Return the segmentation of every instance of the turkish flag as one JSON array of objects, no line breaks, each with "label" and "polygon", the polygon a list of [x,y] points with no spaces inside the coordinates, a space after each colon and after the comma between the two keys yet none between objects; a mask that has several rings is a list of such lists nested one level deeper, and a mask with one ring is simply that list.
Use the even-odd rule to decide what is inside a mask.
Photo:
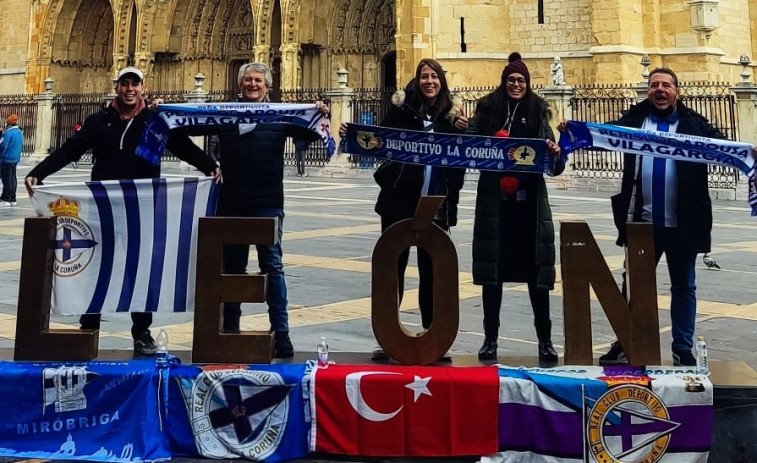
[{"label": "turkish flag", "polygon": [[331,365],[315,370],[310,392],[312,409],[311,450],[339,454],[389,457],[412,456],[438,456],[487,455],[498,450],[498,413],[499,381],[497,367],[442,367]]}]

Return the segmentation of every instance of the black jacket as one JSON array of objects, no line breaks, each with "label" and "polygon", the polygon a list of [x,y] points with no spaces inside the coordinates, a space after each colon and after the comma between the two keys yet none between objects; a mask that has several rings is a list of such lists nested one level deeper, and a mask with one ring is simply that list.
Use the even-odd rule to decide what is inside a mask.
[{"label": "black jacket", "polygon": [[[508,246],[501,240],[503,223],[507,222],[516,228],[522,218],[508,217],[506,222],[500,215],[501,194],[499,182],[504,173],[492,171],[482,171],[479,178],[476,199],[473,238],[473,265],[472,269],[474,284],[485,285],[496,284],[504,281],[528,281],[533,267],[510,270],[511,275],[523,272],[517,279],[506,280],[500,271],[506,263],[500,262],[501,252],[500,246]],[[543,175],[535,174],[521,174],[533,182],[532,189],[536,195],[536,210],[533,215],[536,219],[534,242],[534,252],[537,287],[544,289],[553,289],[555,280],[555,233],[546,185]],[[539,100],[539,120],[534,133],[513,132],[515,137],[523,137],[555,140],[554,134],[549,124],[548,108],[545,101]],[[470,120],[467,133],[490,136],[495,134],[483,132],[484,118],[490,117],[478,111]],[[555,176],[563,173],[564,165],[561,161],[556,161],[554,171],[549,174]],[[516,113],[520,119],[521,113]]]},{"label": "black jacket", "polygon": [[259,123],[248,133],[240,134],[240,125],[222,125],[218,127],[218,134],[221,168],[224,178],[219,196],[218,215],[249,216],[254,209],[283,209],[284,205],[283,175],[284,169],[284,154],[286,139],[292,137],[310,141],[320,139],[316,133],[306,128],[289,124],[271,124]]},{"label": "black jacket", "polygon": [[[378,167],[374,174],[374,178],[381,189],[374,209],[380,216],[390,218],[393,222],[413,217],[423,189],[425,166],[405,163],[386,161]],[[457,224],[457,208],[459,200],[459,193],[464,183],[465,169],[437,167],[440,189],[438,194],[445,193],[446,199],[437,214],[439,225],[446,229]],[[401,108],[394,106],[379,125],[386,127],[413,130],[424,130],[423,117],[406,105]],[[433,120],[433,131],[439,133],[458,133],[452,122],[442,115]]]},{"label": "black jacket", "polygon": [[[160,167],[135,154],[139,141],[153,112],[146,108],[130,121],[122,120],[119,114],[111,105],[87,118],[79,131],[75,132],[66,142],[37,165],[27,176],[41,180],[65,167],[69,163],[78,161],[83,154],[91,148],[93,152],[93,164],[91,175],[92,181],[128,179],[155,178],[160,177]],[[192,165],[207,175],[216,168],[216,163],[185,135],[171,132],[166,147],[180,159]]]},{"label": "black jacket", "polygon": [[[678,227],[682,230],[681,236],[686,242],[686,247],[698,253],[710,252],[711,242],[712,216],[712,206],[708,188],[708,169],[706,164],[682,161],[675,161],[678,191],[678,201],[676,206]],[[613,215],[619,233],[617,245],[626,245],[626,234],[625,225],[630,214],[634,221],[641,221],[641,207],[643,203],[641,184],[637,185],[636,191],[637,197],[635,211],[630,211],[633,187],[636,170],[636,155],[625,154],[621,191],[612,198]],[[714,138],[725,138],[721,132],[710,124],[702,115],[686,107],[679,101],[676,106],[679,117],[677,133]],[[650,110],[651,105],[647,100],[633,106],[614,124],[634,128],[641,128]]]}]

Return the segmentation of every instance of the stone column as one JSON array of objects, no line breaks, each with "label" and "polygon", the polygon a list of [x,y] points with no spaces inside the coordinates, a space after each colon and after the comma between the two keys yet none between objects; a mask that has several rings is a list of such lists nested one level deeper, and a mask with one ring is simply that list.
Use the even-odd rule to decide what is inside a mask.
[{"label": "stone column", "polygon": [[[337,72],[338,88],[329,90],[326,94],[330,101],[330,105],[331,117],[330,121],[332,132],[338,147],[340,142],[339,132],[338,134],[340,124],[352,122],[351,104],[354,93],[353,89],[347,86],[348,78],[348,71],[341,67]],[[340,177],[345,176],[351,167],[348,154],[337,153],[333,155],[328,164],[323,170],[324,175],[328,177]]]},{"label": "stone column", "polygon": [[[560,134],[557,130],[557,126],[560,122],[573,119],[571,102],[571,98],[575,95],[575,91],[573,87],[565,85],[550,85],[541,89],[539,93],[543,96],[548,103],[553,113],[553,116],[550,122],[556,138],[559,139]],[[572,184],[573,174],[573,162],[568,162],[563,174],[554,178],[554,181],[560,184],[562,188],[567,189],[568,186]]]},{"label": "stone column", "polygon": [[[192,104],[205,103],[207,100],[208,93],[204,88],[205,77],[202,73],[198,73],[194,76],[195,84],[195,89],[192,91],[185,94],[185,98],[187,102]],[[203,150],[205,149],[205,136],[191,136],[190,139]],[[180,169],[185,170],[195,170],[195,168],[184,161],[180,161]]]},{"label": "stone column", "polygon": [[[153,53],[141,51],[143,52],[135,52],[135,66],[140,69],[144,73],[145,77],[145,85],[154,83],[153,75],[154,59]],[[148,86],[152,88],[152,85]]]},{"label": "stone column", "polygon": [[319,55],[319,75],[318,84],[315,86],[318,88],[323,88],[330,87],[329,76],[329,72],[328,53],[326,47],[321,47],[318,49]]},{"label": "stone column", "polygon": [[113,55],[112,78],[116,78],[119,71],[127,66],[128,60],[128,56],[120,54],[115,54]]},{"label": "stone column", "polygon": [[539,92],[545,99],[549,103],[553,113],[552,125],[554,129],[559,122],[572,119],[572,108],[570,104],[570,100],[574,96],[575,92],[573,87],[565,85],[551,85],[543,88]]},{"label": "stone column", "polygon": [[34,97],[37,104],[36,133],[34,151],[30,158],[35,165],[50,153],[52,133],[53,107],[53,103],[57,96],[53,91],[54,78],[49,77],[44,80],[45,92]]},{"label": "stone column", "polygon": [[730,89],[736,95],[738,116],[738,121],[739,137],[740,141],[753,144],[757,144],[757,85],[752,83],[748,84],[740,83]]},{"label": "stone column", "polygon": [[253,53],[252,60],[256,62],[261,62],[270,65],[270,45],[254,45],[253,48]]},{"label": "stone column", "polygon": [[296,43],[285,43],[280,46],[281,56],[281,90],[288,90],[298,88],[298,74],[300,54],[300,45]]}]

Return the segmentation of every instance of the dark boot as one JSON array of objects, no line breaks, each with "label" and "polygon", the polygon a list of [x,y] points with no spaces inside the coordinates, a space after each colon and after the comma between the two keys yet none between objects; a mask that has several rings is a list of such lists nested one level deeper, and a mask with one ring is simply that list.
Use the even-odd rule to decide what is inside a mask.
[{"label": "dark boot", "polygon": [[497,359],[497,353],[498,345],[496,340],[486,339],[478,352],[478,356],[479,360],[484,361],[491,361]]},{"label": "dark boot", "polygon": [[274,345],[275,349],[274,358],[290,358],[294,356],[293,346],[289,337],[289,331],[276,331],[274,334]]},{"label": "dark boot", "polygon": [[539,341],[538,350],[539,360],[540,366],[554,366],[558,361],[558,355],[552,344],[551,337],[551,319],[541,320],[537,319],[535,322],[536,333]]}]

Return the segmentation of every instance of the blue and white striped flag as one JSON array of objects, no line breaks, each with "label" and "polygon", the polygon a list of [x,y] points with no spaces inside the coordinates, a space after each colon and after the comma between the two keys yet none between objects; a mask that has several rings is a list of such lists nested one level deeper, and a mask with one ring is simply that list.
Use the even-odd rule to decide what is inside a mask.
[{"label": "blue and white striped flag", "polygon": [[172,311],[181,312],[194,309],[194,297],[198,218],[214,214],[217,189],[211,178],[187,177],[56,184],[36,187],[32,202],[37,215],[58,217],[55,247],[52,305],[52,313],[71,314],[109,312]]}]

